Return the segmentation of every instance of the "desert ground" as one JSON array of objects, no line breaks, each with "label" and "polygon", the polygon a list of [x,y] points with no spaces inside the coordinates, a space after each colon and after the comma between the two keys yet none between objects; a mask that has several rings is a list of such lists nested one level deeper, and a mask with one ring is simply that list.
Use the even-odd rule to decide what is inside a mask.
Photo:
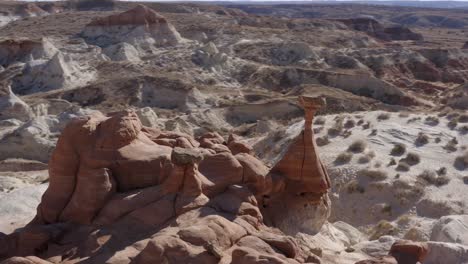
[{"label": "desert ground", "polygon": [[468,264],[468,56],[468,18],[466,8],[453,9],[347,3],[338,4],[196,3],[123,2],[78,0],[74,1],[40,2],[0,1],[0,263],[301,263]]}]

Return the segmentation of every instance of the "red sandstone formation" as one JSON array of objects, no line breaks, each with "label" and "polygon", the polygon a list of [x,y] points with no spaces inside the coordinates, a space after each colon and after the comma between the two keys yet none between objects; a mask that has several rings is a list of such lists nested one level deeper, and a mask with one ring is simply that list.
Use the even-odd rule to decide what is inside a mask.
[{"label": "red sandstone formation", "polygon": [[[309,98],[302,98],[306,114],[306,125],[303,132],[282,159],[291,162],[288,167],[282,161],[271,171],[259,160],[251,154],[251,148],[234,135],[227,142],[217,133],[209,133],[196,140],[187,135],[143,127],[134,111],[115,112],[107,116],[99,114],[73,120],[63,131],[49,164],[50,184],[42,199],[35,219],[23,229],[8,236],[0,237],[0,259],[10,257],[5,263],[192,263],[317,263],[317,257],[304,245],[296,243],[295,239],[267,226],[264,221],[283,226],[278,219],[301,216],[291,211],[261,211],[258,204],[265,205],[265,197],[284,199],[280,204],[294,209],[296,202],[317,204],[324,200],[329,186],[328,176],[316,153],[311,124],[317,101]],[[304,221],[313,221],[306,213]]]},{"label": "red sandstone formation", "polygon": [[111,26],[134,25],[144,25],[162,23],[168,23],[166,19],[162,16],[152,10],[148,8],[143,5],[139,5],[132,9],[119,14],[112,15],[94,20],[87,26]]},{"label": "red sandstone formation", "polygon": [[423,243],[401,240],[394,243],[391,248],[388,256],[367,260],[360,261],[355,264],[415,264],[420,263],[424,260],[428,253],[428,248],[427,244]]},{"label": "red sandstone formation", "polygon": [[[272,225],[278,227],[285,232],[293,235],[299,232],[310,233],[312,234],[318,232],[320,228],[329,215],[330,206],[327,194],[330,184],[329,177],[324,166],[321,161],[317,151],[317,147],[314,138],[312,127],[312,122],[315,112],[326,103],[323,98],[300,97],[300,102],[304,109],[305,115],[305,121],[303,131],[296,137],[283,156],[273,167],[270,173],[272,180],[272,191],[259,198],[262,204],[262,211],[267,222]],[[306,219],[314,219],[312,222]]]},{"label": "red sandstone formation", "polygon": [[123,42],[129,43],[135,46],[143,45],[147,47],[147,44],[159,46],[168,45],[174,45],[183,41],[180,35],[174,27],[162,16],[151,9],[143,5],[139,5],[134,8],[125,12],[96,19],[87,25],[83,33],[87,40],[100,46],[107,46],[117,44]]}]

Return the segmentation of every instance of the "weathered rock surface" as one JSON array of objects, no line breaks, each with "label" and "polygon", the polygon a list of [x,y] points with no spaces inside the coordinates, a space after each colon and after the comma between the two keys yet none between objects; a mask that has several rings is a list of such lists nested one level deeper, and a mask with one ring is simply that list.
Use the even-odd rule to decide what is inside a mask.
[{"label": "weathered rock surface", "polygon": [[442,217],[436,222],[432,230],[431,241],[458,243],[468,246],[468,215],[452,215]]},{"label": "weathered rock surface", "polygon": [[[4,263],[44,262],[131,263],[189,263],[304,263],[317,260],[316,256],[293,238],[282,233],[293,233],[290,228],[301,219],[317,227],[323,223],[321,217],[315,218],[314,212],[322,210],[326,216],[329,209],[327,194],[329,186],[327,174],[317,155],[310,126],[314,109],[318,108],[314,100],[302,98],[306,113],[307,127],[283,157],[297,165],[283,171],[271,171],[259,160],[250,154],[252,150],[233,135],[227,143],[219,134],[209,133],[196,140],[185,134],[160,130],[143,126],[134,111],[112,112],[108,117],[98,113],[72,120],[63,131],[49,163],[50,183],[37,210],[36,218],[24,228],[0,239],[4,246],[0,250],[0,258],[12,257]],[[267,197],[285,197],[280,206],[267,202]],[[288,208],[279,222],[279,213],[273,214],[269,208]],[[317,161],[311,168],[303,165],[303,158]],[[296,156],[294,149],[302,148],[306,156]],[[294,209],[304,208],[303,204],[309,205],[311,211],[302,209],[293,216]],[[264,223],[271,223],[280,229],[271,228]],[[300,202],[300,208],[294,204]],[[290,214],[292,221],[288,222]]]},{"label": "weathered rock surface", "polygon": [[[151,50],[151,46],[169,46],[176,45],[184,41],[173,25],[168,22],[165,18],[151,9],[143,5],[139,5],[132,9],[122,13],[99,18],[93,21],[87,25],[82,34],[86,38],[88,42],[104,47],[117,44],[124,42],[128,43],[138,50]],[[125,53],[131,52],[131,47],[121,46],[125,49]],[[120,55],[115,58],[120,58]]]},{"label": "weathered rock surface", "polygon": [[12,119],[16,119],[22,121],[28,121],[32,118],[33,114],[32,110],[26,103],[13,93],[10,86],[12,78],[20,74],[23,69],[24,65],[20,64],[15,64],[0,72],[0,120]]}]

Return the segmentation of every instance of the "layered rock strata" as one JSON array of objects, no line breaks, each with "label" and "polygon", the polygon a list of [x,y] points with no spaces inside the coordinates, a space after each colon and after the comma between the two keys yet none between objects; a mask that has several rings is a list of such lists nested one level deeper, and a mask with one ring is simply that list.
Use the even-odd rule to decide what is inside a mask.
[{"label": "layered rock strata", "polygon": [[[252,148],[233,134],[227,142],[218,133],[208,133],[196,139],[182,133],[163,131],[143,126],[134,111],[113,112],[107,116],[97,113],[71,121],[63,131],[49,164],[50,183],[37,210],[36,218],[24,228],[8,236],[0,236],[0,258],[6,259],[4,263],[262,263],[318,263],[320,259],[312,253],[310,248],[284,233],[292,233],[287,224],[290,217],[293,224],[300,220],[316,226],[321,225],[322,217],[315,223],[314,215],[301,209],[299,213],[294,212],[297,202],[327,211],[329,182],[326,171],[316,153],[311,126],[312,114],[317,108],[315,99],[302,98],[306,114],[306,126],[298,138],[272,170],[252,154]],[[284,198],[279,205],[266,202],[269,197],[278,201]],[[277,211],[284,207],[289,207],[289,211]],[[295,166],[284,166],[287,160]],[[269,208],[277,210],[274,215]],[[270,223],[280,229],[265,224]]]},{"label": "layered rock strata", "polygon": [[83,32],[83,36],[87,39],[87,41],[102,47],[107,47],[121,43],[126,42],[132,45],[138,49],[148,49],[152,46],[169,46],[178,44],[184,41],[184,40],[173,26],[162,16],[151,9],[143,5],[138,5],[137,7],[122,13],[96,19],[87,25]]}]

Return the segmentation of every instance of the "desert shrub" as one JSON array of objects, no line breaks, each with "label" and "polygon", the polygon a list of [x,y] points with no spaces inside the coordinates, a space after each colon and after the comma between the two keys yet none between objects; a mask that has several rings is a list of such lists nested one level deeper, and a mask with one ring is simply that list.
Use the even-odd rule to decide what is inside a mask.
[{"label": "desert shrub", "polygon": [[369,239],[372,240],[376,240],[385,235],[393,235],[397,234],[397,227],[396,227],[391,223],[385,220],[382,220],[373,228],[372,233]]},{"label": "desert shrub", "polygon": [[457,127],[458,123],[457,119],[453,119],[449,121],[447,125],[450,129],[455,129]]},{"label": "desert shrub", "polygon": [[345,189],[346,187],[347,192],[351,194],[351,193],[355,193],[357,192],[361,193],[361,194],[365,192],[365,188],[359,184],[360,183],[356,180],[353,180],[347,183]]},{"label": "desert shrub", "polygon": [[421,132],[420,132],[417,137],[415,141],[415,144],[418,146],[424,145],[428,143],[429,143],[429,136]]},{"label": "desert shrub", "polygon": [[447,114],[446,118],[449,120],[457,119],[460,115],[460,114],[456,112],[452,112],[452,113]]},{"label": "desert shrub", "polygon": [[403,161],[400,161],[398,164],[398,166],[396,168],[397,171],[405,171],[403,172],[409,171],[411,166],[407,163]]},{"label": "desert shrub", "polygon": [[355,127],[356,124],[354,120],[353,119],[349,119],[345,122],[344,127],[348,129],[351,128]]},{"label": "desert shrub", "polygon": [[328,129],[328,135],[333,136],[338,136],[343,130],[343,120],[341,119],[337,119],[339,120],[336,120],[333,126]]},{"label": "desert shrub", "polygon": [[392,206],[390,204],[386,204],[382,207],[381,212],[381,213],[388,214],[388,215],[392,215]]},{"label": "desert shrub", "polygon": [[449,152],[455,152],[457,149],[458,140],[455,137],[453,138],[448,142],[447,143],[443,148]]},{"label": "desert shrub", "polygon": [[411,221],[411,215],[407,214],[405,214],[401,215],[397,220],[397,223],[400,225],[406,225],[410,223]]},{"label": "desert shrub", "polygon": [[464,115],[460,115],[458,118],[458,122],[461,123],[468,123],[468,114],[462,114]]},{"label": "desert shrub", "polygon": [[405,158],[400,161],[402,161],[412,166],[417,164],[420,163],[420,158],[419,154],[411,152],[410,153],[409,152]]},{"label": "desert shrub", "polygon": [[364,164],[365,163],[369,163],[375,156],[375,152],[371,151],[368,152],[362,155],[358,158],[358,163]]},{"label": "desert shrub", "polygon": [[390,154],[394,156],[399,156],[403,155],[406,151],[406,145],[402,143],[396,143],[392,149]]},{"label": "desert shrub", "polygon": [[377,135],[377,129],[373,129],[370,134],[370,136],[374,136]]},{"label": "desert shrub", "polygon": [[440,176],[443,175],[445,175],[447,174],[447,169],[446,167],[442,167],[440,168],[435,172]]},{"label": "desert shrub", "polygon": [[345,130],[342,134],[343,137],[346,138],[347,138],[352,135],[352,131],[350,130]]},{"label": "desert shrub", "polygon": [[388,113],[381,113],[377,116],[377,120],[380,121],[386,120],[390,119],[390,114]]},{"label": "desert shrub", "polygon": [[467,134],[468,134],[468,125],[465,125],[459,128],[459,132],[464,135]]},{"label": "desert shrub", "polygon": [[364,124],[364,120],[363,119],[359,119],[357,123],[358,126],[360,126]]},{"label": "desert shrub", "polygon": [[335,158],[335,163],[338,164],[345,164],[351,161],[353,154],[353,153],[347,151],[338,155],[336,159]]},{"label": "desert shrub", "polygon": [[377,170],[364,169],[357,172],[357,174],[358,174],[376,181],[381,181],[387,179],[388,177],[387,173],[385,171]]},{"label": "desert shrub", "polygon": [[382,165],[383,164],[379,161],[378,161],[374,163],[374,168],[380,168]]},{"label": "desert shrub", "polygon": [[369,129],[371,124],[369,123],[371,122],[367,122],[362,125],[363,129],[364,130]]},{"label": "desert shrub", "polygon": [[422,119],[420,118],[422,117],[414,117],[412,118],[407,120],[408,125],[410,123],[411,123],[415,122]]},{"label": "desert shrub", "polygon": [[463,179],[464,184],[467,184],[468,186],[468,176],[464,176]]},{"label": "desert shrub", "polygon": [[438,186],[438,187],[441,186],[445,185],[449,183],[450,179],[445,175],[438,176],[436,172],[435,171],[425,170],[422,173],[417,176],[418,178],[424,181],[428,184]]},{"label": "desert shrub", "polygon": [[454,165],[457,169],[464,170],[468,168],[468,152],[467,152],[462,155],[457,157],[455,160]]},{"label": "desert shrub", "polygon": [[317,117],[316,119],[315,117],[314,124],[317,125],[324,125],[326,123],[326,119],[322,117]]},{"label": "desert shrub", "polygon": [[391,158],[390,163],[389,161],[388,166],[392,166],[397,164],[395,159],[393,158]]},{"label": "desert shrub", "polygon": [[365,141],[361,140],[356,140],[348,147],[348,151],[355,153],[360,153],[364,151],[367,145]]},{"label": "desert shrub", "polygon": [[440,137],[436,137],[438,138],[435,138],[434,142],[436,143],[440,143],[441,142],[441,138]]},{"label": "desert shrub", "polygon": [[316,140],[316,142],[318,146],[322,146],[326,145],[330,143],[330,141],[328,137],[329,136],[324,135],[326,136],[320,137],[319,136]]},{"label": "desert shrub", "polygon": [[439,118],[435,116],[428,116],[427,118],[426,116],[425,122],[426,124],[431,126],[435,126],[439,124]]}]

